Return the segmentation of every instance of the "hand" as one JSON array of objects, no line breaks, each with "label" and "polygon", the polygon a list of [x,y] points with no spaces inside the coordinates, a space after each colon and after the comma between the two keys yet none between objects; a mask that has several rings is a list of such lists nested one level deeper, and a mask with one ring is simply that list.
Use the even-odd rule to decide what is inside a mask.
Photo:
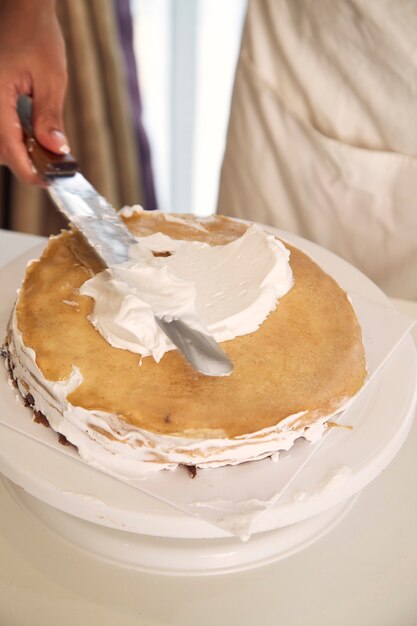
[{"label": "hand", "polygon": [[36,138],[43,146],[56,153],[68,153],[69,148],[63,129],[62,113],[67,81],[65,46],[55,11],[55,0],[0,0],[0,162],[8,166],[22,182],[45,186],[45,181],[35,172],[24,145],[22,131],[16,109],[18,96],[23,94],[32,96],[33,116],[33,127]]}]

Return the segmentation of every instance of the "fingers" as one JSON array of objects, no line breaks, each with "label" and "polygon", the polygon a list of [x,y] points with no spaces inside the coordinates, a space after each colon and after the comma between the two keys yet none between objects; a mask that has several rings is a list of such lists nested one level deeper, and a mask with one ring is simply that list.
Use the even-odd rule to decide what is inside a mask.
[{"label": "fingers", "polygon": [[14,91],[12,95],[7,89],[0,94],[0,163],[7,165],[22,182],[42,186],[46,186],[46,182],[34,171],[33,165],[28,155],[23,139],[22,131],[16,108],[16,103],[17,97]]},{"label": "fingers", "polygon": [[31,95],[33,104],[32,121],[35,136],[43,146],[57,153],[65,153],[69,151],[68,144],[63,131],[62,113],[66,82],[66,68],[65,45],[55,11],[55,2],[5,2],[0,1],[0,5],[6,7],[2,11],[0,46],[0,163],[6,164],[23,182],[46,186],[45,181],[33,171],[33,166],[23,141],[23,135],[16,109],[18,96],[22,94]]},{"label": "fingers", "polygon": [[33,94],[32,108],[33,125],[35,136],[42,145],[55,153],[68,154],[70,150],[67,139],[65,135],[63,121],[63,108],[66,86],[66,77],[60,75],[46,84],[45,80],[38,80],[35,84],[35,88]]},{"label": "fingers", "polygon": [[[37,174],[27,152],[20,123],[16,109],[17,99],[17,90],[12,86],[0,90],[0,162],[8,166],[21,181],[30,184],[46,187],[47,183],[42,177]],[[45,147],[54,152],[64,154],[69,153],[69,146],[63,130],[62,111],[66,85],[65,76],[55,81],[49,80],[47,85],[41,80],[34,83],[41,86],[37,89],[33,88],[32,112],[34,133],[39,142]]]}]

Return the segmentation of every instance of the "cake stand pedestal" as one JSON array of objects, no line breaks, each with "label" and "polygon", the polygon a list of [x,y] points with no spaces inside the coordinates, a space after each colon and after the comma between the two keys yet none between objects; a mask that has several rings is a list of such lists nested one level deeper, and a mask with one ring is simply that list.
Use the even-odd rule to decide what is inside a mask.
[{"label": "cake stand pedestal", "polygon": [[3,477],[3,483],[10,496],[30,517],[49,531],[74,546],[98,558],[117,565],[149,573],[168,575],[189,575],[193,576],[223,574],[246,570],[266,565],[287,557],[305,548],[322,537],[347,515],[359,495],[357,495],[326,511],[307,520],[274,530],[253,535],[249,541],[244,542],[234,537],[203,539],[179,539],[146,535],[129,532],[92,523],[61,511],[32,496],[10,481]]}]

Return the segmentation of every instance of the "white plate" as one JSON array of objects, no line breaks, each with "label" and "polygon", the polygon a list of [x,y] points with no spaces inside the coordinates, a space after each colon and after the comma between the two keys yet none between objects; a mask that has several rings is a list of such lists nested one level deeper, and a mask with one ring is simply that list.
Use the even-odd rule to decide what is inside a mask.
[{"label": "white plate", "polygon": [[[390,462],[401,446],[411,426],[416,400],[417,363],[413,341],[409,337],[404,340],[360,398],[355,409],[354,430],[334,429],[304,470],[299,474],[276,506],[265,513],[259,524],[258,532],[286,526],[309,518],[331,508],[359,491],[378,475]],[[0,471],[35,497],[63,511],[103,526],[156,536],[184,538],[216,538],[228,536],[226,532],[206,522],[186,514],[90,467],[76,458],[65,455],[1,425],[0,456]],[[388,299],[372,282],[343,260],[317,246],[297,237],[279,233],[283,237],[309,254],[348,291],[379,305],[390,306]],[[163,483],[167,491],[174,489],[198,490],[199,480],[209,484],[211,475],[235,470],[235,468],[199,472],[197,480],[192,481],[182,473],[160,473],[158,480]],[[3,324],[7,318],[12,305],[14,290],[19,286],[24,266],[22,259],[11,262],[6,271],[8,280],[0,307]],[[29,418],[31,412],[16,402],[7,384],[5,372],[0,381],[0,411],[6,411]],[[289,463],[298,450],[295,445],[294,452],[274,465]],[[256,475],[256,465],[251,468],[247,465],[240,474]],[[37,250],[25,256],[31,258],[39,255]],[[217,487],[216,497],[222,499],[221,488]]]}]

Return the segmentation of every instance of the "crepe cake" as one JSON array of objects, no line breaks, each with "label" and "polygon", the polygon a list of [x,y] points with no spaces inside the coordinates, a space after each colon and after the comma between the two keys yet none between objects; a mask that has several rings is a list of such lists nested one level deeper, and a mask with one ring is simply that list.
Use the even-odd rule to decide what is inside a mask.
[{"label": "crepe cake", "polygon": [[[193,468],[216,467],[277,456],[280,450],[288,450],[300,436],[315,442],[329,426],[329,419],[344,407],[363,386],[366,376],[366,360],[359,325],[348,297],[338,284],[302,251],[286,243],[294,284],[279,301],[256,331],[222,342],[222,347],[234,363],[233,373],[227,377],[209,377],[197,373],[176,350],[167,351],[159,361],[110,345],[88,319],[94,308],[93,298],[79,294],[83,284],[103,270],[102,263],[76,230],[68,230],[50,239],[41,258],[29,264],[10,322],[4,350],[11,377],[38,419],[46,420],[62,439],[74,445],[84,460],[114,475],[129,477],[142,476],[145,472],[187,466]],[[220,216],[201,219],[191,216],[177,216],[135,209],[122,211],[122,217],[133,234],[143,240],[157,232],[174,242],[196,241],[215,246],[224,246],[241,238],[249,228],[247,224]],[[176,253],[158,250],[155,255],[169,256]]]}]

